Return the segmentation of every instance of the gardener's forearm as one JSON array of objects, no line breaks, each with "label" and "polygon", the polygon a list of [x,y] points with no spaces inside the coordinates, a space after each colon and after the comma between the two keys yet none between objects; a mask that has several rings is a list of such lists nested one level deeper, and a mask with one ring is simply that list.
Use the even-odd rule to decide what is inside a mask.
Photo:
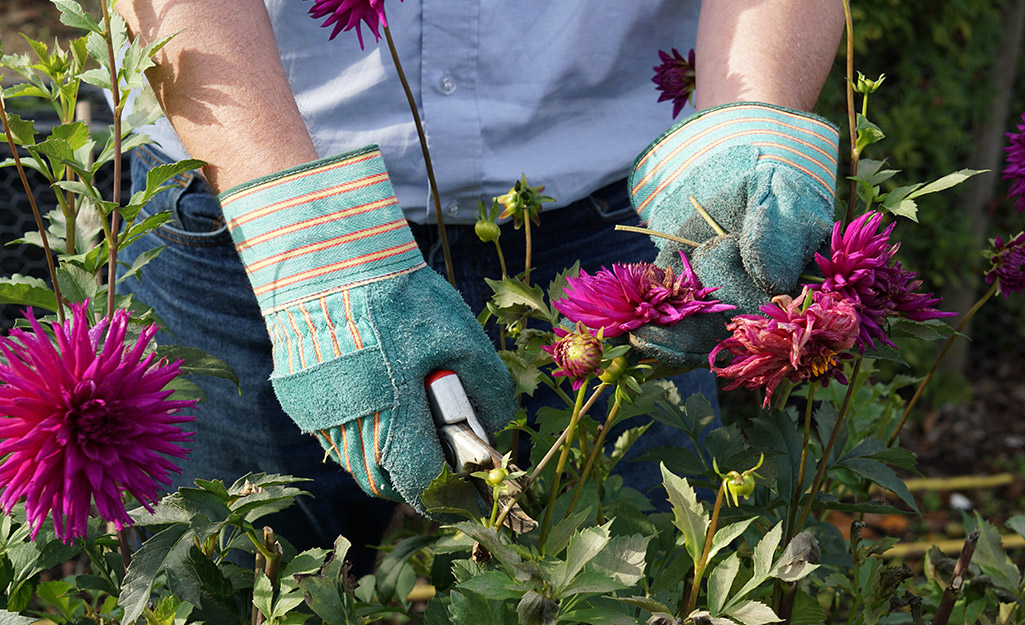
[{"label": "gardener's forearm", "polygon": [[840,0],[705,0],[702,4],[696,52],[696,97],[699,110],[735,101],[760,101],[805,110],[813,108],[835,56],[844,25],[843,5]]},{"label": "gardener's forearm", "polygon": [[316,159],[317,154],[286,79],[263,0],[232,0],[228,3],[208,0],[122,0],[117,6],[132,31],[139,34],[146,43],[179,32],[156,56],[157,67],[146,73],[168,117],[191,156],[208,162],[203,171],[217,192],[253,178]]}]

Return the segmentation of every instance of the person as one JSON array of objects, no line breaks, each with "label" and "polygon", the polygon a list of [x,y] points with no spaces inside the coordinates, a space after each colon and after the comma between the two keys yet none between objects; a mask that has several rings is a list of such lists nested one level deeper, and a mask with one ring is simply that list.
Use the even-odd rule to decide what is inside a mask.
[{"label": "person", "polygon": [[[117,5],[132,31],[148,43],[177,32],[156,56],[147,76],[167,117],[147,131],[158,143],[135,150],[132,181],[143,185],[149,168],[190,155],[207,163],[201,171],[185,172],[147,210],[171,209],[172,221],[129,251],[128,259],[158,245],[167,246],[132,289],[156,311],[179,342],[200,347],[232,364],[241,379],[242,393],[217,380],[204,384],[208,400],[196,423],[195,448],[178,483],[214,478],[230,480],[249,470],[310,476],[315,499],[306,499],[276,528],[299,546],[328,545],[339,532],[358,545],[374,542],[391,508],[357,493],[363,491],[405,501],[422,510],[417,494],[442,466],[421,383],[424,375],[440,366],[458,371],[487,426],[500,429],[514,413],[508,375],[467,305],[478,311],[486,299],[482,278],[499,276],[491,245],[480,244],[471,230],[478,198],[490,203],[524,173],[556,200],[535,233],[534,281],[539,284],[579,259],[590,272],[616,262],[651,261],[656,251],[647,237],[613,231],[613,224],[644,221],[671,231],[699,229],[685,199],[692,192],[709,203],[747,247],[709,253],[706,276],[744,278],[726,290],[738,297],[751,286],[778,290],[776,264],[802,265],[826,233],[801,224],[832,220],[832,194],[807,189],[804,170],[830,167],[829,151],[802,139],[812,109],[836,51],[843,23],[842,4],[817,0],[710,0],[700,3],[671,0],[647,3],[419,1],[389,4],[388,19],[426,127],[462,297],[433,268],[443,272],[424,169],[412,120],[385,46],[375,47],[367,33],[334,39],[306,13],[312,4],[288,0],[124,0]],[[658,49],[697,47],[697,109],[726,114],[696,133],[689,122],[660,137],[673,120],[649,80]],[[672,335],[638,333],[637,342],[655,353],[689,362],[711,347],[690,342],[683,328]],[[688,374],[688,383],[714,401],[714,379],[705,371]],[[325,452],[357,481],[323,460]],[[742,266],[748,255],[765,273]],[[770,241],[768,248],[750,247],[750,239]],[[730,181],[724,195],[715,180]]]}]

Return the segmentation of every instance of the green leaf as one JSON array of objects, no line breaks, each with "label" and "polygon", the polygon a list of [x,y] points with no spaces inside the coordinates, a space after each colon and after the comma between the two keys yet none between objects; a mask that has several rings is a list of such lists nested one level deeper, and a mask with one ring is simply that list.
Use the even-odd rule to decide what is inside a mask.
[{"label": "green leaf", "polygon": [[672,612],[667,606],[649,597],[634,596],[636,597],[612,597],[613,599],[644,610],[653,613],[659,612],[666,613]]},{"label": "green leaf", "polygon": [[437,540],[437,536],[425,535],[408,537],[398,543],[382,560],[376,573],[376,582],[379,596],[382,602],[387,602],[395,597],[395,593],[402,569],[411,557],[423,548]]},{"label": "green leaf", "polygon": [[74,0],[51,0],[56,7],[60,10],[60,22],[72,28],[103,34],[103,30],[90,14],[87,13],[79,3]]},{"label": "green leaf", "polygon": [[478,505],[477,492],[473,485],[467,480],[460,477],[451,471],[447,463],[444,463],[441,474],[433,480],[420,496],[422,502],[427,510],[433,514],[448,514],[460,516],[473,520],[479,519],[481,515]]},{"label": "green leaf", "polygon": [[18,274],[0,278],[0,303],[24,306],[39,307],[56,313],[57,308],[56,299],[53,292],[42,279]]},{"label": "green leaf", "polygon": [[757,601],[745,601],[729,611],[728,614],[738,620],[744,625],[763,625],[782,621],[768,605]]},{"label": "green leaf", "polygon": [[745,531],[757,517],[751,517],[741,521],[719,528],[714,535],[712,541],[708,556],[708,561],[711,561],[718,552],[723,548],[728,546]]},{"label": "green leaf", "polygon": [[564,518],[554,525],[546,540],[545,546],[547,555],[558,556],[568,545],[571,538],[578,529],[591,514],[591,510],[583,510],[575,513]]},{"label": "green leaf", "polygon": [[1012,517],[1005,524],[1025,539],[1025,515],[1018,514]]},{"label": "green leaf", "polygon": [[865,458],[847,458],[840,461],[837,466],[842,466],[895,494],[914,511],[918,513],[918,508],[914,498],[902,479],[891,469],[881,462]]},{"label": "green leaf", "polygon": [[145,192],[141,204],[147,201],[163,189],[168,188],[164,183],[171,178],[187,171],[197,169],[205,165],[205,162],[197,159],[187,159],[185,160],[163,164],[154,167],[147,172]]},{"label": "green leaf", "polygon": [[980,533],[972,563],[979,566],[985,574],[989,575],[993,582],[997,587],[1014,594],[1018,594],[1022,581],[1021,573],[1004,550],[1000,534],[994,526],[980,516],[976,510],[975,520]]},{"label": "green leaf", "polygon": [[34,120],[26,120],[15,114],[7,113],[8,125],[14,138],[16,144],[21,145],[31,145],[35,144],[35,137],[36,133]]},{"label": "green leaf", "polygon": [[879,127],[870,121],[863,115],[858,112],[856,125],[857,137],[857,148],[859,152],[864,148],[885,138],[885,135]]},{"label": "green leaf", "polygon": [[92,68],[79,74],[79,78],[84,82],[102,89],[111,89],[110,73],[107,70],[99,68]]},{"label": "green leaf", "polygon": [[697,499],[696,493],[685,478],[681,478],[669,472],[663,463],[661,467],[663,480],[674,515],[674,525],[680,530],[684,537],[686,549],[691,556],[692,561],[697,562],[704,544],[705,538],[710,521],[707,513]]},{"label": "green leaf", "polygon": [[346,625],[350,622],[348,617],[349,613],[344,602],[342,592],[339,588],[337,582],[322,575],[301,576],[297,582],[302,592],[306,603],[313,612],[322,619],[326,625]]},{"label": "green leaf", "polygon": [[121,588],[118,603],[124,610],[122,622],[133,623],[140,617],[148,602],[155,578],[161,571],[181,565],[191,546],[193,534],[186,525],[172,525],[145,541],[138,551],[134,553]]},{"label": "green leaf", "polygon": [[289,577],[299,574],[313,574],[319,572],[324,563],[325,559],[330,552],[328,550],[320,548],[312,548],[296,555],[284,568],[281,573],[282,577]]},{"label": "green leaf", "polygon": [[944,190],[960,184],[965,180],[975,175],[988,172],[990,170],[982,170],[962,169],[946,175],[937,180],[922,186],[907,197],[914,198]]},{"label": "green leaf", "polygon": [[744,585],[731,599],[729,603],[725,606],[727,610],[746,596],[769,578],[776,549],[782,538],[782,520],[764,535],[754,549],[752,559],[752,575]]},{"label": "green leaf", "polygon": [[542,374],[538,367],[530,363],[513,351],[503,350],[498,352],[513,378],[516,387],[514,392],[518,394],[522,393],[532,397],[542,378]]},{"label": "green leaf", "polygon": [[606,547],[610,541],[609,524],[586,528],[570,538],[565,559],[557,564],[552,573],[551,580],[556,589],[557,594],[572,581],[588,562]]},{"label": "green leaf", "polygon": [[588,625],[637,625],[638,621],[628,615],[621,612],[614,612],[605,607],[589,607],[570,611],[560,616],[559,622],[584,623]]},{"label": "green leaf", "polygon": [[537,285],[528,285],[520,279],[506,277],[500,280],[494,280],[485,278],[485,282],[491,287],[494,292],[492,302],[502,310],[508,312],[533,316],[554,324],[558,321],[558,315],[554,314],[547,306],[542,289]]},{"label": "green leaf", "polygon": [[63,298],[69,302],[74,303],[82,302],[88,299],[95,299],[99,287],[97,283],[95,275],[77,266],[66,263],[57,268],[57,278]]},{"label": "green leaf", "polygon": [[816,599],[801,589],[795,589],[796,593],[793,611],[790,621],[790,625],[820,625],[828,620],[826,613]]},{"label": "green leaf", "polygon": [[445,623],[472,623],[476,625],[515,625],[517,621],[516,615],[506,608],[507,604],[503,602],[489,601],[474,593],[465,593],[454,590],[450,595],[451,602],[448,607],[450,618]]},{"label": "green leaf", "polygon": [[520,625],[555,625],[558,611],[558,604],[531,589],[523,597],[517,605],[517,613]]},{"label": "green leaf", "polygon": [[[256,571],[256,580],[253,590],[253,604],[263,615],[268,620],[273,615],[273,600],[274,590],[268,576],[261,570]],[[186,596],[184,599],[188,600]]]},{"label": "green leaf", "polygon": [[178,345],[161,345],[156,348],[157,355],[172,361],[183,360],[180,371],[184,375],[203,375],[225,379],[231,382],[240,389],[239,379],[234,371],[228,364],[198,348]]},{"label": "green leaf", "polygon": [[35,617],[28,617],[12,612],[5,610],[0,610],[0,625],[32,625],[38,623],[39,619]]},{"label": "green leaf", "polygon": [[797,534],[789,543],[782,554],[769,571],[769,575],[778,579],[788,582],[798,581],[817,568],[820,552],[817,539],[809,532],[804,531]]},{"label": "green leaf", "polygon": [[715,567],[708,580],[708,605],[710,612],[714,615],[719,615],[725,604],[740,566],[739,555],[735,552],[729,555]]},{"label": "green leaf", "polygon": [[640,582],[644,576],[646,548],[652,537],[639,534],[635,534],[627,536],[614,536],[600,552],[587,563],[587,569],[593,570],[625,587],[630,587]]},{"label": "green leaf", "polygon": [[475,593],[486,599],[497,601],[519,600],[524,595],[528,588],[515,580],[509,578],[506,574],[496,571],[488,571],[479,574],[458,585],[459,591],[467,591]]}]

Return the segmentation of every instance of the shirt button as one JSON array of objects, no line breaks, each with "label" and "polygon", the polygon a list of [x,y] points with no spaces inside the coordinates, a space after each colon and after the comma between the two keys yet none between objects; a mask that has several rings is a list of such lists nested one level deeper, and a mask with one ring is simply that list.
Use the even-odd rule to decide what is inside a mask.
[{"label": "shirt button", "polygon": [[460,206],[458,201],[451,201],[446,207],[446,211],[448,215],[453,216],[457,215],[460,210]]},{"label": "shirt button", "polygon": [[450,73],[446,72],[439,81],[439,89],[443,95],[451,95],[457,88],[456,82]]}]

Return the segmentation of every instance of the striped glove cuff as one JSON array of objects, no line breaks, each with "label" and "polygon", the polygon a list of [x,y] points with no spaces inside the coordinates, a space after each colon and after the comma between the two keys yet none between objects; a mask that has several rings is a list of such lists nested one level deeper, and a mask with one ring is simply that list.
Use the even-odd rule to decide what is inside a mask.
[{"label": "striped glove cuff", "polygon": [[229,230],[245,267],[264,315],[303,301],[332,292],[392,277],[421,268],[423,260],[397,202],[380,153],[376,146],[369,146],[356,151],[316,161],[254,180],[226,191],[219,196]]},{"label": "striped glove cuff", "polygon": [[640,155],[634,163],[629,182],[633,204],[645,224],[650,220],[650,208],[659,195],[673,192],[675,187],[685,180],[687,170],[722,149],[739,145],[756,146],[760,152],[759,160],[766,159],[794,169],[809,177],[831,202],[835,193],[839,132],[837,127],[825,119],[810,114],[761,103],[743,102],[710,109],[673,126]]}]

